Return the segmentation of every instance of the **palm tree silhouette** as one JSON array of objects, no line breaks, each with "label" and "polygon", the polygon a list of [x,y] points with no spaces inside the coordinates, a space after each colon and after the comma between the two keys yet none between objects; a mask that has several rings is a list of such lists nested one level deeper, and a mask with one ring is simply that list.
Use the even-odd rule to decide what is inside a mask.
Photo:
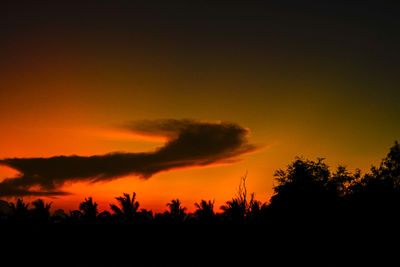
[{"label": "palm tree silhouette", "polygon": [[110,204],[110,207],[113,212],[118,216],[126,221],[131,221],[134,217],[135,216],[140,205],[139,202],[135,201],[136,195],[135,191],[134,193],[133,191],[132,198],[131,198],[129,194],[123,192],[123,196],[117,197],[116,198],[116,199],[119,203],[119,207],[113,204]]},{"label": "palm tree silhouette", "polygon": [[14,218],[19,219],[24,219],[26,220],[28,216],[28,211],[29,203],[25,203],[23,200],[18,198],[15,204],[11,202],[10,205]]},{"label": "palm tree silhouette", "polygon": [[254,194],[251,194],[251,199],[249,204],[249,202],[247,198],[247,191],[246,184],[247,174],[247,170],[245,174],[245,175],[241,177],[241,179],[238,188],[237,196],[233,198],[232,199],[231,201],[227,201],[225,205],[221,206],[220,209],[224,211],[224,215],[228,218],[235,221],[243,219],[245,217],[249,210],[250,202],[251,204],[254,200]]},{"label": "palm tree silhouette", "polygon": [[93,202],[92,197],[90,197],[87,199],[86,197],[84,202],[80,203],[79,208],[79,209],[82,213],[82,219],[90,221],[95,220],[98,213],[97,206],[99,205],[95,202]]},{"label": "palm tree silhouette", "polygon": [[53,202],[47,203],[46,203],[41,199],[37,199],[37,200],[32,202],[32,204],[34,207],[33,211],[32,209],[33,218],[36,220],[43,221],[47,221],[50,215],[50,210],[52,203]]},{"label": "palm tree silhouette", "polygon": [[247,212],[246,216],[250,217],[252,220],[256,220],[261,219],[261,217],[265,215],[266,211],[267,211],[268,205],[267,203],[263,203],[260,201],[255,199],[255,194],[253,193],[252,192],[250,201],[249,203]]},{"label": "palm tree silhouette", "polygon": [[227,201],[226,204],[220,207],[226,217],[230,219],[235,221],[243,219],[245,217],[247,210],[247,203],[243,201],[242,201],[238,198],[234,198],[230,201]]},{"label": "palm tree silhouette", "polygon": [[181,203],[179,199],[175,199],[177,200],[170,200],[172,201],[166,204],[169,209],[169,214],[173,220],[177,220],[179,221],[183,220],[186,214],[186,208],[181,206],[182,203]]},{"label": "palm tree silhouette", "polygon": [[200,203],[196,203],[194,204],[197,209],[195,212],[195,214],[198,218],[202,220],[205,219],[212,217],[215,215],[214,210],[214,206],[215,200],[211,201],[212,200],[205,201],[207,200],[201,200]]}]

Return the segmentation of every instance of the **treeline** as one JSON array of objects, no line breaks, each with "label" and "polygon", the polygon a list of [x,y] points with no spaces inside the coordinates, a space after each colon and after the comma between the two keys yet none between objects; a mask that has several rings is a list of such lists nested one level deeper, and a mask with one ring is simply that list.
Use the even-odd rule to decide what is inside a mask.
[{"label": "treeline", "polygon": [[397,257],[400,237],[400,144],[396,142],[379,165],[371,168],[370,172],[363,174],[358,170],[352,172],[340,165],[332,172],[323,159],[311,160],[297,158],[284,169],[275,172],[274,195],[267,201],[257,200],[254,194],[246,192],[246,175],[242,178],[235,196],[224,204],[217,213],[214,200],[202,200],[195,204],[196,210],[189,214],[179,199],[170,200],[164,213],[157,213],[141,208],[135,193],[118,196],[115,203],[110,205],[110,211],[99,212],[95,201],[90,197],[84,200],[77,209],[66,212],[60,209],[50,214],[51,204],[39,199],[28,204],[19,198],[14,202],[0,201],[0,244],[6,244],[7,250],[0,250],[3,256],[16,252],[24,257],[14,257],[14,266],[29,264],[56,266],[246,266],[357,266],[366,265],[391,266],[399,261]]},{"label": "treeline", "polygon": [[269,205],[254,199],[254,194],[248,196],[246,186],[246,180],[247,174],[241,178],[237,196],[219,208],[224,212],[218,213],[215,210],[215,200],[203,200],[194,204],[197,210],[193,213],[188,213],[186,207],[183,207],[180,199],[174,199],[166,204],[167,210],[163,213],[157,213],[153,214],[152,210],[141,209],[135,193],[131,195],[126,193],[116,198],[117,204],[110,204],[110,211],[99,212],[97,203],[90,197],[81,202],[77,210],[69,210],[68,213],[61,209],[56,210],[51,214],[50,210],[52,203],[46,203],[40,198],[30,203],[26,203],[23,199],[18,199],[14,202],[8,202],[0,199],[0,219],[4,222],[8,221],[16,223],[106,223],[179,223],[202,223],[231,222],[242,222],[245,220],[259,220]]},{"label": "treeline", "polygon": [[93,201],[92,197],[87,198],[79,204],[79,208],[75,210],[69,210],[68,213],[61,209],[56,210],[51,214],[50,210],[52,203],[46,203],[40,198],[30,203],[26,203],[23,199],[17,199],[16,202],[8,202],[0,199],[0,218],[2,222],[25,223],[116,223],[128,224],[165,223],[206,223],[243,222],[247,220],[259,220],[266,211],[268,206],[267,204],[254,199],[254,194],[248,196],[245,184],[246,176],[241,179],[237,198],[235,197],[219,208],[224,211],[218,214],[215,210],[215,200],[203,200],[194,204],[197,210],[193,213],[188,213],[186,207],[183,207],[180,199],[174,199],[170,202],[166,204],[167,210],[163,213],[157,213],[153,214],[152,210],[141,209],[139,203],[136,198],[136,193],[130,194],[125,193],[121,196],[116,198],[118,204],[110,204],[110,211],[99,212],[97,203]]},{"label": "treeline", "polygon": [[167,203],[167,212],[154,214],[151,210],[141,209],[135,193],[131,195],[126,193],[116,198],[117,204],[110,204],[110,210],[99,213],[96,202],[90,197],[81,202],[77,210],[71,210],[67,213],[63,210],[57,210],[50,215],[51,203],[46,203],[41,199],[26,204],[21,198],[13,202],[0,201],[0,221],[43,223],[90,223],[101,222],[110,223],[114,222],[119,223],[218,223],[262,222],[266,220],[273,220],[282,217],[293,217],[298,216],[336,219],[344,216],[356,218],[375,217],[379,215],[381,219],[388,217],[396,217],[400,210],[400,144],[397,141],[378,167],[372,167],[370,172],[362,175],[360,170],[351,172],[341,165],[333,173],[321,157],[315,161],[297,158],[283,170],[276,171],[275,176],[274,194],[268,202],[263,202],[255,199],[254,193],[248,194],[246,186],[247,174],[241,178],[236,196],[219,208],[223,212],[216,213],[213,200],[202,200],[195,204],[196,209],[194,213],[187,213],[179,199],[174,199]]}]

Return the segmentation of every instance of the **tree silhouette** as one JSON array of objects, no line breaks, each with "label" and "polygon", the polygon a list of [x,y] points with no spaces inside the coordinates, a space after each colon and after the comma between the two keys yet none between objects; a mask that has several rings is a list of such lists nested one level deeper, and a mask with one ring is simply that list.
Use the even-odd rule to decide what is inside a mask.
[{"label": "tree silhouette", "polygon": [[42,199],[38,199],[34,201],[33,200],[32,204],[34,207],[34,209],[32,211],[32,215],[34,220],[39,221],[46,221],[49,219],[50,215],[50,210],[52,203],[53,202],[47,203],[45,203]]},{"label": "tree silhouette", "polygon": [[110,207],[113,212],[118,216],[126,221],[131,221],[134,217],[136,214],[139,207],[139,202],[135,201],[136,195],[135,191],[132,195],[132,199],[129,194],[125,193],[121,196],[120,197],[116,197],[116,199],[119,203],[120,207],[117,206],[113,204],[110,204]]},{"label": "tree silhouette", "polygon": [[29,203],[25,203],[23,200],[18,198],[15,204],[11,202],[10,205],[11,210],[12,212],[12,216],[16,219],[21,221],[23,220],[27,220],[28,218],[29,210],[28,212]]},{"label": "tree silhouette", "polygon": [[386,157],[382,160],[379,167],[372,166],[370,174],[366,174],[362,177],[354,180],[352,184],[349,187],[349,191],[348,198],[353,209],[356,212],[375,217],[380,216],[397,216],[397,210],[400,204],[400,146],[398,142],[395,142],[394,146],[390,148],[390,150]]},{"label": "tree silhouette", "polygon": [[141,209],[140,211],[136,212],[135,217],[135,222],[142,224],[149,223],[153,220],[153,212],[151,210],[149,211],[145,209]]},{"label": "tree silhouette", "polygon": [[391,147],[389,152],[386,157],[382,160],[381,164],[377,172],[379,176],[384,176],[384,177],[392,179],[394,182],[395,187],[397,188],[399,187],[400,179],[400,144],[396,141],[394,145]]},{"label": "tree silhouette", "polygon": [[356,169],[355,173],[350,173],[352,172],[348,171],[346,167],[342,165],[338,166],[336,172],[332,173],[331,178],[328,182],[326,188],[331,192],[337,192],[337,194],[341,197],[345,197],[351,194],[351,188],[354,184],[358,182],[361,176],[361,171],[360,169]]},{"label": "tree silhouette", "polygon": [[275,210],[288,211],[293,214],[308,212],[309,213],[324,213],[329,211],[331,206],[335,204],[338,198],[341,193],[337,190],[338,186],[331,186],[336,182],[332,178],[328,166],[324,163],[324,159],[320,158],[316,161],[307,160],[297,157],[295,161],[288,166],[286,170],[279,169],[274,175],[278,184],[274,186],[275,195],[271,199],[270,207]]},{"label": "tree silhouette", "polygon": [[207,200],[201,200],[200,203],[196,203],[194,204],[197,209],[196,208],[195,214],[199,219],[206,220],[214,216],[215,216],[214,207],[215,200],[211,201],[212,200],[205,201]]},{"label": "tree silhouette", "polygon": [[102,223],[111,223],[113,222],[113,218],[110,212],[108,211],[104,211],[100,212],[97,216],[97,220]]},{"label": "tree silhouette", "polygon": [[[332,172],[322,158],[314,161],[298,157],[283,170],[279,170],[275,172],[276,183],[273,188],[275,193],[269,203],[256,200],[254,193],[248,193],[246,185],[247,173],[240,178],[240,183],[234,196],[221,207],[222,211],[218,213],[214,211],[215,200],[202,200],[194,204],[196,209],[193,214],[188,213],[179,199],[174,199],[167,203],[167,211],[163,213],[155,213],[139,208],[135,193],[116,197],[118,203],[110,205],[111,212],[105,211],[98,214],[97,205],[90,196],[78,205],[79,209],[70,211],[68,216],[63,210],[56,210],[48,220],[51,203],[45,203],[41,198],[29,204],[18,198],[13,204],[0,199],[0,225],[2,240],[6,234],[18,242],[25,240],[46,240],[45,244],[56,247],[55,243],[67,245],[74,242],[80,254],[92,260],[93,266],[102,266],[96,260],[103,261],[102,256],[94,259],[92,251],[97,255],[109,253],[116,263],[132,261],[132,252],[136,255],[162,255],[160,266],[169,265],[165,260],[172,258],[171,263],[188,265],[181,257],[169,257],[173,255],[188,255],[197,262],[203,259],[211,263],[214,255],[223,255],[222,263],[248,265],[267,259],[264,251],[271,251],[279,266],[289,266],[297,264],[298,259],[305,255],[323,255],[324,262],[332,263],[332,258],[343,263],[345,259],[338,249],[332,248],[332,244],[339,244],[338,248],[348,256],[348,251],[362,250],[368,242],[376,237],[389,236],[394,240],[399,233],[398,227],[400,220],[398,213],[400,206],[400,146],[397,141],[378,167],[372,167],[370,172],[362,175],[360,170],[351,173],[345,166],[339,166]],[[360,253],[354,253],[358,260],[348,266],[360,266]],[[140,258],[147,262],[149,257],[134,257],[135,261]],[[235,255],[247,255],[241,259]],[[208,248],[201,245],[208,242]],[[132,222],[124,225],[125,220]],[[285,264],[287,258],[291,264]],[[385,242],[378,242],[380,247]],[[115,257],[119,252],[122,257]]]},{"label": "tree silhouette", "polygon": [[[69,220],[68,216],[63,209],[58,209],[54,211],[51,217],[51,219],[53,222],[60,223],[66,221],[68,218]],[[80,211],[79,212],[80,214]]]},{"label": "tree silhouette", "polygon": [[233,198],[231,201],[227,201],[225,205],[221,206],[221,211],[222,209],[224,214],[229,220],[238,221],[244,219],[246,213],[246,209],[243,202],[240,202],[237,198]]},{"label": "tree silhouette", "polygon": [[226,202],[226,204],[220,207],[223,212],[224,216],[229,220],[236,221],[240,221],[244,219],[248,213],[249,212],[250,204],[254,202],[254,194],[251,194],[251,198],[249,202],[248,200],[247,187],[246,188],[247,171],[244,176],[241,177],[236,197],[232,198],[232,200]]},{"label": "tree silhouette", "polygon": [[181,206],[181,203],[179,199],[174,199],[176,200],[170,200],[172,201],[166,204],[166,205],[169,209],[169,213],[168,213],[171,218],[176,221],[182,221],[184,218],[186,214],[186,208]]},{"label": "tree silhouette", "polygon": [[103,212],[99,213],[97,217],[100,218],[107,218],[111,217],[111,213],[107,211],[101,211]]},{"label": "tree silhouette", "polygon": [[79,209],[82,213],[82,217],[84,220],[91,221],[95,220],[98,213],[97,206],[99,205],[95,202],[93,202],[92,197],[87,198],[84,199],[86,200],[79,204]]},{"label": "tree silhouette", "polygon": [[78,223],[76,222],[78,222],[83,218],[82,213],[80,210],[69,210],[69,212],[68,216],[66,216],[70,222]]},{"label": "tree silhouette", "polygon": [[258,220],[262,218],[261,217],[265,215],[268,206],[267,204],[255,199],[255,194],[253,193],[252,192],[251,197],[247,211],[247,216],[254,220]]}]

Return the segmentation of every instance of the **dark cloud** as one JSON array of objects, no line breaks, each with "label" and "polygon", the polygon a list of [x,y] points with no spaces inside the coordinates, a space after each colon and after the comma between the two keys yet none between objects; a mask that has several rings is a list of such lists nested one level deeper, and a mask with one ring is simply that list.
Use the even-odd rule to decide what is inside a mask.
[{"label": "dark cloud", "polygon": [[57,156],[49,158],[9,158],[0,160],[0,164],[8,166],[20,172],[19,176],[6,179],[0,183],[0,196],[51,195],[69,194],[59,190],[65,182],[86,181],[91,182],[106,181],[128,175],[135,175],[146,179],[159,172],[184,167],[210,165],[208,164],[234,162],[238,156],[256,149],[254,145],[247,143],[248,130],[234,123],[214,123],[191,120],[171,120],[141,121],[137,121],[129,123],[123,127],[137,133],[156,136],[164,136],[168,138],[167,143],[153,152],[139,153],[112,153],[104,155],[97,155],[88,157],[74,156]]}]

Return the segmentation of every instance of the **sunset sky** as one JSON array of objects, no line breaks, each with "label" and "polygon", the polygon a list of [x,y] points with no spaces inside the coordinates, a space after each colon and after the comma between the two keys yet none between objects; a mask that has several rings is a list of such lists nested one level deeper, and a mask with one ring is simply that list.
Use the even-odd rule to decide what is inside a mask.
[{"label": "sunset sky", "polygon": [[[143,178],[144,171],[135,169],[127,176],[97,181],[67,179],[57,190],[70,193],[65,195],[40,196],[47,201],[53,201],[53,208],[75,209],[85,197],[93,197],[102,211],[120,195],[135,192],[142,208],[163,211],[167,202],[178,197],[191,212],[195,203],[203,199],[215,199],[217,208],[234,196],[241,177],[248,171],[247,186],[249,192],[255,192],[257,200],[267,201],[273,193],[273,173],[280,168],[284,168],[297,156],[313,159],[324,157],[333,170],[339,164],[345,165],[352,171],[357,168],[367,171],[385,156],[389,148],[400,135],[400,19],[398,5],[375,1],[291,1],[5,1],[0,4],[0,160],[80,156],[84,158],[118,152],[122,155],[159,155],[166,146],[180,164],[165,168]],[[22,175],[4,165],[0,167],[0,181]],[[188,148],[205,150],[200,159],[191,160],[194,152]],[[54,168],[51,162],[46,160],[44,168]],[[186,145],[175,150],[174,142]],[[156,162],[163,165],[170,156]],[[44,179],[59,179],[54,177],[38,175]],[[23,196],[28,201],[39,196]],[[188,131],[190,138],[182,139]]]}]

